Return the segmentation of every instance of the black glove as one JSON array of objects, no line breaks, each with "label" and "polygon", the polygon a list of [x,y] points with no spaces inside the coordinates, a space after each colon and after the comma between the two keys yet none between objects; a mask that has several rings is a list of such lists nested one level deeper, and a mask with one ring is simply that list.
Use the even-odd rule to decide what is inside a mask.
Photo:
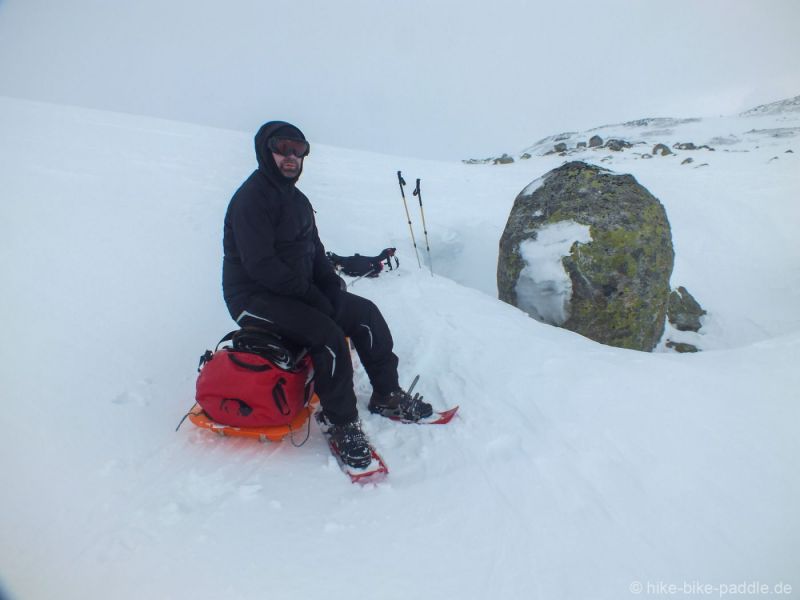
[{"label": "black glove", "polygon": [[310,284],[308,290],[302,298],[305,303],[315,308],[331,318],[334,314],[334,308],[331,302],[314,284]]}]

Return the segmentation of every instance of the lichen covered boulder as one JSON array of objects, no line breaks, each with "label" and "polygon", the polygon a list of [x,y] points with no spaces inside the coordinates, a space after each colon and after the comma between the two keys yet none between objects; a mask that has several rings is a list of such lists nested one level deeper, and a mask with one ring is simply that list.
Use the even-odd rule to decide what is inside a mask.
[{"label": "lichen covered boulder", "polygon": [[581,162],[570,162],[550,172],[524,189],[516,199],[500,241],[497,278],[500,299],[520,308],[541,321],[572,330],[604,344],[651,352],[663,335],[674,257],[669,223],[662,204],[630,175],[621,175]]}]

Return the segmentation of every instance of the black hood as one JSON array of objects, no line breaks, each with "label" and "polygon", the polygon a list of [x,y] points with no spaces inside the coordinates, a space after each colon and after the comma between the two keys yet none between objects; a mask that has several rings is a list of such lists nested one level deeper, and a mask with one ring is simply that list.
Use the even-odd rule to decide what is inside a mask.
[{"label": "black hood", "polygon": [[267,147],[267,141],[278,133],[282,137],[302,140],[306,139],[302,132],[295,126],[287,122],[281,121],[271,121],[261,126],[255,137],[255,148],[259,169],[274,181],[280,184],[294,184],[299,178],[302,173],[302,161],[298,175],[293,178],[287,178],[280,172],[272,157],[272,153]]}]

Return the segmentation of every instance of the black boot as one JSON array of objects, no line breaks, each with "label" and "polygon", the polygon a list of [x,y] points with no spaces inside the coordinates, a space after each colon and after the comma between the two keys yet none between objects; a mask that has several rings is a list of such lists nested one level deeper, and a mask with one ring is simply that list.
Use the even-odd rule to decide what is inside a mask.
[{"label": "black boot", "polygon": [[341,425],[331,424],[322,414],[318,418],[321,428],[332,444],[335,451],[346,465],[358,469],[366,468],[372,462],[372,451],[366,436],[361,428],[361,423],[359,419]]},{"label": "black boot", "polygon": [[430,404],[423,402],[421,395],[417,394],[413,396],[401,389],[399,389],[389,394],[383,395],[373,392],[368,408],[373,413],[390,418],[413,422],[431,416],[433,410]]}]

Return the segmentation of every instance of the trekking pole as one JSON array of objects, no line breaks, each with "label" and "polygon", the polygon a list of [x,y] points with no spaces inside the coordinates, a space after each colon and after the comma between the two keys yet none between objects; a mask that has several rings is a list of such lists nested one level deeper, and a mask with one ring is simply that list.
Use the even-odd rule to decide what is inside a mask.
[{"label": "trekking pole", "polygon": [[362,279],[362,278],[367,277],[375,273],[375,269],[373,269],[364,274],[359,276],[348,284],[347,283],[346,287],[351,287],[357,282]]},{"label": "trekking pole", "polygon": [[426,225],[422,200],[420,185],[420,179],[417,177],[415,190],[413,191],[413,195],[418,197],[419,204],[423,227],[427,252],[429,256],[429,265],[432,277],[433,276],[432,261],[428,239],[428,235]]},{"label": "trekking pole", "polygon": [[404,187],[406,184],[405,180],[402,178],[401,171],[398,171],[397,174],[401,192],[402,197],[408,222],[410,232],[418,263],[419,268],[421,269],[421,264],[418,253],[416,243],[409,212],[407,205],[406,199],[404,193]]}]

